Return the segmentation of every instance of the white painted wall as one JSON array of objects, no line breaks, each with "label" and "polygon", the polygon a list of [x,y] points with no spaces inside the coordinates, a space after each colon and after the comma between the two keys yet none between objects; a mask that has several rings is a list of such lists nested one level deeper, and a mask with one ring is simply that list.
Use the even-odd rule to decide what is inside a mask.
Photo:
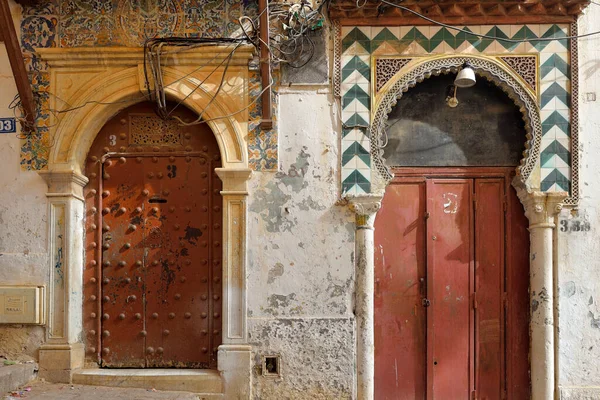
[{"label": "white painted wall", "polygon": [[[340,129],[330,93],[323,88],[283,90],[279,98],[279,142],[280,172],[254,172],[250,187],[248,233],[248,294],[250,343],[255,347],[255,365],[260,365],[261,355],[281,355],[283,379],[266,378],[254,369],[254,394],[256,399],[304,398],[348,398],[352,396],[354,380],[354,321],[352,296],[354,283],[354,215],[343,205],[337,205],[340,185]],[[586,232],[557,232],[558,338],[557,373],[562,399],[600,398],[600,229],[600,174],[600,48],[600,36],[579,41],[580,67],[580,166],[581,203],[577,210],[563,210],[560,219],[572,224],[577,220],[590,223],[591,230]],[[21,170],[19,160],[20,141],[15,134],[0,134],[0,283],[5,284],[46,284],[48,275],[46,186],[37,173]],[[37,349],[43,341],[44,329],[39,327],[0,326],[0,349],[5,356],[16,358],[20,355],[36,356]],[[17,93],[4,45],[0,42],[0,117],[13,116],[7,106]],[[600,7],[592,4],[579,22],[580,34],[600,30]],[[597,101],[587,101],[588,95],[595,94]]]},{"label": "white painted wall", "polygon": [[[580,161],[579,165],[581,202],[576,210],[563,210],[559,222],[563,224],[567,221],[571,227],[576,221],[589,222],[591,231],[579,231],[557,232],[558,240],[558,267],[557,280],[559,291],[558,297],[559,317],[558,321],[559,329],[558,383],[561,388],[562,398],[569,399],[600,398],[600,312],[600,217],[598,210],[600,202],[600,119],[600,35],[579,39],[579,119],[580,123],[579,136],[580,144],[579,149]],[[579,22],[579,35],[600,30],[600,6],[591,4]],[[587,101],[593,95],[597,96],[597,101]]]},{"label": "white painted wall", "polygon": [[[0,134],[0,285],[46,285],[48,276],[47,233],[47,219],[46,185],[36,172],[22,171],[20,164],[20,127],[16,126],[18,133]],[[37,350],[44,337],[44,329],[40,327],[13,325],[0,325],[0,349],[7,358],[24,359],[37,356]],[[15,83],[4,43],[0,43],[0,117],[13,117],[14,113],[8,106],[18,92]],[[20,20],[20,8],[12,2],[11,6],[17,27]]]},{"label": "white painted wall", "polygon": [[354,349],[354,326],[352,302],[354,261],[354,217],[346,205],[338,205],[340,183],[339,162],[339,131],[329,90],[325,89],[285,90],[279,97],[279,172],[254,173],[250,187],[248,234],[248,295],[250,344],[254,346],[258,366],[262,355],[281,355],[283,379],[266,378],[254,373],[255,399],[351,399],[353,389]]}]

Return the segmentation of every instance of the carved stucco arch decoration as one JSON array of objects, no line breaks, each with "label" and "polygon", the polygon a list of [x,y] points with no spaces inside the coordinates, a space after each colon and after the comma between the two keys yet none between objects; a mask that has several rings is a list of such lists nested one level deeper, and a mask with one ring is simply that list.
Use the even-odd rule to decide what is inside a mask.
[{"label": "carved stucco arch decoration", "polygon": [[525,122],[526,135],[525,148],[514,183],[530,190],[538,188],[540,182],[535,182],[533,173],[539,162],[542,131],[541,116],[536,96],[522,79],[495,59],[482,56],[452,56],[444,56],[416,58],[401,69],[384,86],[381,91],[381,96],[375,103],[373,108],[372,121],[369,128],[369,133],[373,166],[372,179],[372,193],[383,193],[387,184],[393,177],[390,169],[386,166],[384,156],[384,130],[390,112],[404,93],[424,80],[437,75],[457,72],[461,65],[468,61],[474,68],[476,75],[487,79],[503,90],[519,108]]},{"label": "carved stucco arch decoration", "polygon": [[[76,105],[87,104],[83,107],[60,115],[52,123],[51,136],[53,145],[50,152],[48,163],[49,170],[70,170],[81,173],[88,152],[97,134],[107,121],[123,109],[142,101],[146,101],[139,65],[115,71],[111,70],[97,73],[79,88],[72,91],[67,104]],[[236,108],[240,100],[233,97],[246,98],[244,83],[240,78],[238,94],[234,85],[229,85],[230,91],[223,90],[215,100],[210,103],[216,86],[209,80],[203,83],[209,72],[198,71],[193,74],[171,67],[162,67],[166,94],[172,100],[180,102],[198,114],[202,113],[217,141],[221,152],[223,168],[248,168],[248,162],[246,138],[247,134],[247,112],[241,112]],[[51,107],[57,109],[66,108],[65,104],[55,100]],[[55,73],[54,82],[60,73]]]},{"label": "carved stucco arch decoration", "polygon": [[[100,129],[120,111],[136,103],[146,100],[146,80],[144,76],[144,53],[142,48],[106,48],[37,49],[43,59],[48,63],[50,79],[49,108],[59,110],[74,107],[71,111],[57,114],[48,124],[52,143],[47,170],[38,172],[47,182],[49,247],[48,268],[49,272],[47,342],[40,350],[40,376],[53,381],[70,382],[75,371],[85,367],[85,351],[83,341],[83,284],[83,268],[85,264],[84,219],[95,215],[92,210],[85,210],[83,188],[89,180],[81,174],[89,150]],[[222,181],[223,220],[222,225],[223,277],[222,343],[218,349],[218,365],[224,398],[248,397],[251,390],[252,347],[248,344],[246,285],[247,208],[248,184],[252,171],[248,168],[247,137],[249,97],[248,90],[249,76],[248,63],[254,50],[253,46],[243,45],[232,55],[228,46],[205,46],[167,53],[161,60],[163,83],[168,97],[183,104],[198,114],[202,113],[219,144],[222,167],[214,170]],[[213,101],[225,70],[220,65],[219,55],[229,61],[222,89]],[[60,258],[63,262],[56,267],[54,261]],[[215,67],[221,69],[211,75]]]}]

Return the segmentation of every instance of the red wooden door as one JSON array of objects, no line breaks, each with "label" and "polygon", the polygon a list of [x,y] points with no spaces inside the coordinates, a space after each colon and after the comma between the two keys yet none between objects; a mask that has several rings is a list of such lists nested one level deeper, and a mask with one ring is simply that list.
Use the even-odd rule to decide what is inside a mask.
[{"label": "red wooden door", "polygon": [[375,319],[376,399],[405,400],[423,399],[426,386],[426,310],[422,305],[422,300],[425,296],[426,273],[425,252],[425,181],[417,180],[389,186],[376,220],[375,239],[376,244],[375,253],[376,276],[375,287]]},{"label": "red wooden door", "polygon": [[472,358],[473,328],[471,308],[471,298],[473,290],[473,275],[472,206],[472,181],[468,179],[429,179],[427,183],[427,211],[429,215],[427,219],[427,300],[427,353],[428,399],[465,399],[469,397],[473,385],[472,372]]},{"label": "red wooden door", "polygon": [[[375,263],[375,349],[376,399],[500,399],[508,393],[519,398],[528,398],[528,363],[526,341],[528,324],[527,291],[522,281],[527,279],[528,269],[527,258],[528,244],[522,208],[509,185],[509,175],[501,171],[490,177],[472,176],[462,173],[439,178],[434,175],[409,178],[397,178],[388,188],[375,223],[376,258]],[[507,236],[511,231],[515,237]]]}]

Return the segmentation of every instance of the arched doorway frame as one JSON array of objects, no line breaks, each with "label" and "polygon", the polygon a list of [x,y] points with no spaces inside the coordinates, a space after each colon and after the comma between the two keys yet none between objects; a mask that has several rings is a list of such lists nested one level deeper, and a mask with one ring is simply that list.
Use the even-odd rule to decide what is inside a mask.
[{"label": "arched doorway frame", "polygon": [[517,169],[513,185],[529,219],[530,242],[530,361],[533,400],[553,398],[555,389],[554,374],[554,336],[553,272],[554,253],[553,231],[555,227],[555,218],[568,194],[564,192],[541,192],[539,178],[540,147],[542,132],[540,112],[535,94],[518,75],[491,57],[472,55],[443,55],[415,58],[399,70],[381,89],[382,96],[374,102],[369,130],[372,166],[372,193],[350,197],[349,202],[356,215],[356,307],[357,329],[357,399],[374,399],[374,311],[373,304],[374,282],[374,222],[386,188],[393,176],[383,157],[383,140],[385,123],[393,107],[407,90],[433,75],[456,72],[467,61],[473,66],[477,75],[493,82],[505,92],[519,108],[523,116],[526,132],[524,155]]},{"label": "arched doorway frame", "polygon": [[[53,143],[49,156],[48,169],[39,173],[48,184],[49,215],[48,220],[50,257],[49,266],[47,340],[40,350],[40,376],[54,382],[70,382],[74,371],[84,367],[82,288],[82,269],[84,257],[84,241],[83,220],[86,214],[83,199],[83,188],[89,180],[82,173],[87,154],[98,132],[119,111],[145,99],[144,56],[141,48],[73,49],[40,49],[41,57],[48,63],[52,93],[50,108],[58,109],[86,105],[59,116],[51,125],[50,135]],[[251,383],[251,347],[247,345],[246,306],[246,244],[247,182],[251,175],[247,157],[248,85],[248,63],[254,48],[242,45],[230,56],[231,48],[222,45],[175,52],[164,58],[163,75],[165,90],[168,97],[203,115],[216,138],[221,153],[222,167],[216,171],[223,182],[223,314],[223,343],[218,350],[218,367],[222,380],[223,393],[249,399]],[[225,87],[216,95],[221,77],[225,72]],[[229,58],[229,68],[218,67],[221,59]]]}]

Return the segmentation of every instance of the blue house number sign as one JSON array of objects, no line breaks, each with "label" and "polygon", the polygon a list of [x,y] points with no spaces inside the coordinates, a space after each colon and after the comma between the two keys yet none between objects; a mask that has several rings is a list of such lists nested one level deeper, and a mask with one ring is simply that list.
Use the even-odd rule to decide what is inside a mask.
[{"label": "blue house number sign", "polygon": [[0,118],[0,133],[12,133],[16,132],[16,122],[15,118]]}]

